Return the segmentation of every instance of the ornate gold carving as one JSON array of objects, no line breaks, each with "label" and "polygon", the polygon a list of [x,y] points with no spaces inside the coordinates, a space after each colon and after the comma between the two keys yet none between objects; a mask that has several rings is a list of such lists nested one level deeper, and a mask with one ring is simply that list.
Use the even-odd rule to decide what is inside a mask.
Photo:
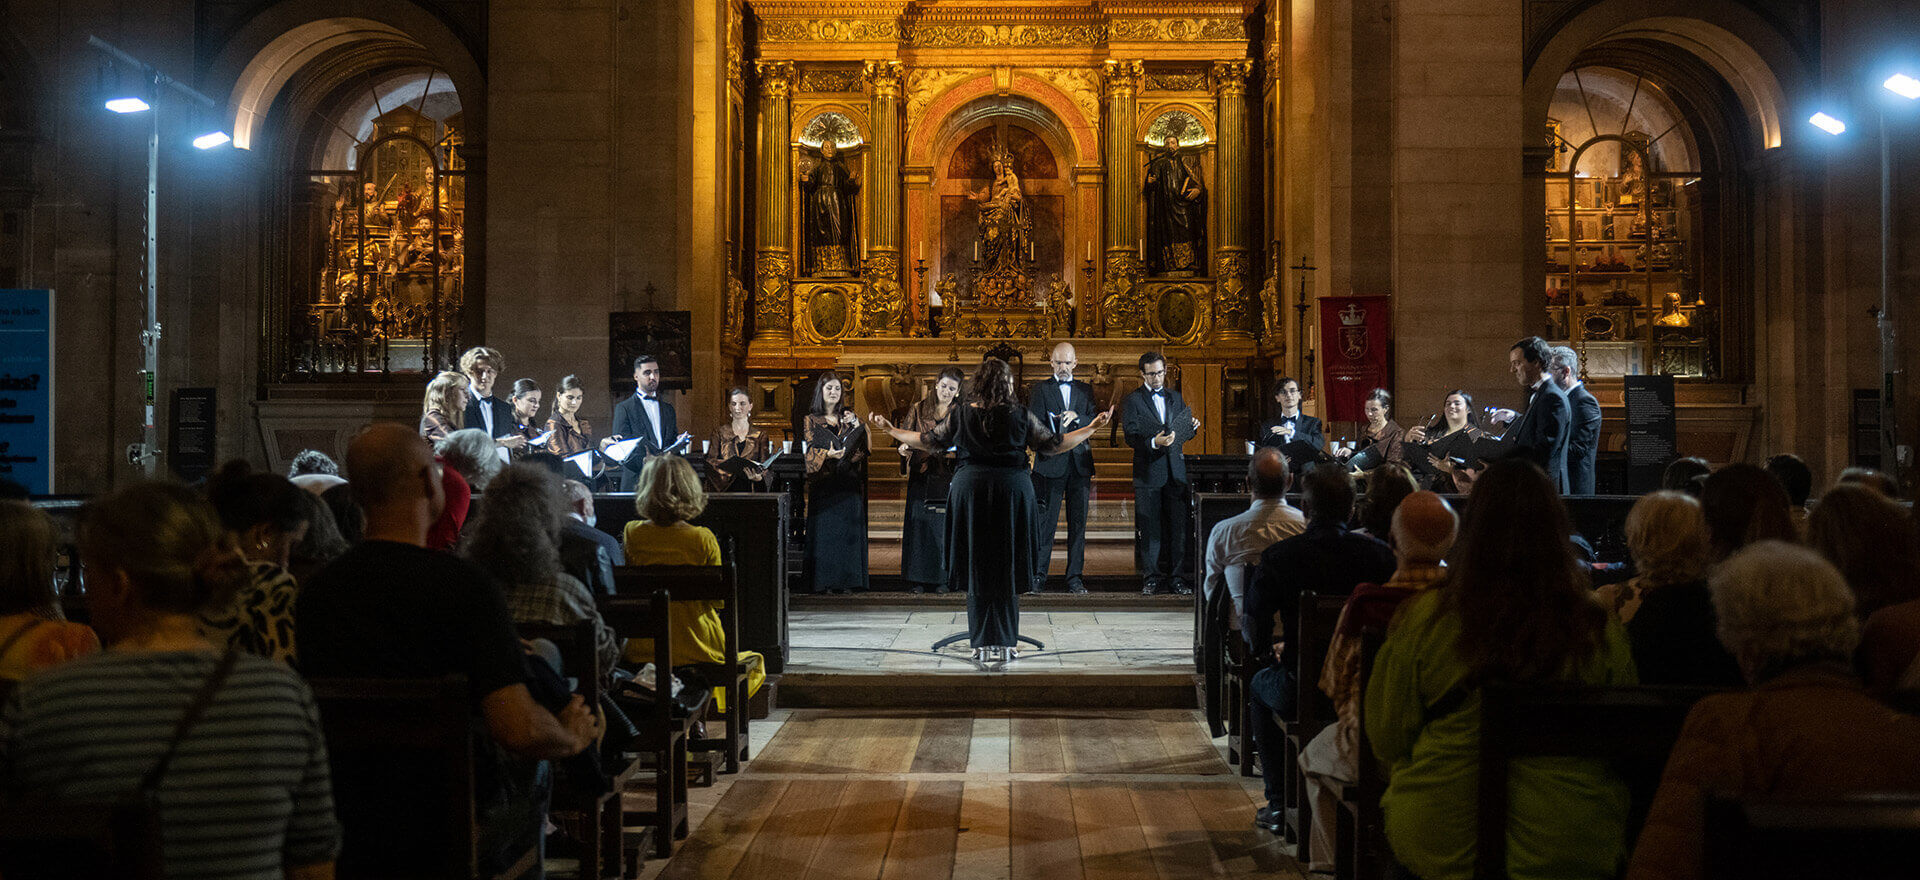
[{"label": "ornate gold carving", "polygon": [[879,251],[870,254],[865,267],[866,283],[859,309],[859,336],[865,337],[898,335],[899,324],[905,309],[903,293],[899,283],[899,256],[891,251]]},{"label": "ornate gold carving", "polygon": [[1130,18],[1114,20],[1110,26],[1111,40],[1120,42],[1243,41],[1247,39],[1244,20],[1237,18],[1177,18],[1157,19]]},{"label": "ornate gold carving", "polygon": [[900,39],[900,29],[894,19],[783,19],[764,22],[760,35],[761,42],[888,42]]},{"label": "ornate gold carving", "polygon": [[1092,68],[1083,67],[1079,68],[1026,68],[1023,72],[1055,86],[1072,101],[1089,125],[1095,125],[1100,118],[1099,103],[1101,88],[1101,72]]},{"label": "ornate gold carving", "polygon": [[1007,339],[1016,338],[1040,339],[1049,336],[1050,318],[1043,310],[1031,307],[1021,308],[986,308],[965,312],[959,322],[959,332],[962,337]]},{"label": "ornate gold carving", "polygon": [[1249,269],[1247,255],[1244,251],[1223,249],[1215,258],[1214,275],[1218,286],[1215,301],[1215,312],[1219,329],[1237,336],[1250,335],[1252,327],[1246,288]]},{"label": "ornate gold carving", "polygon": [[1144,291],[1140,282],[1145,269],[1131,250],[1108,251],[1102,302],[1105,336],[1139,337],[1148,335],[1147,324],[1147,304],[1141,295]]},{"label": "ornate gold carving", "polygon": [[1130,94],[1137,93],[1141,87],[1144,76],[1144,64],[1137,60],[1111,60],[1104,61],[1103,76],[1108,95]]},{"label": "ornate gold carving", "polygon": [[1251,60],[1240,59],[1215,62],[1211,72],[1215,87],[1221,97],[1230,97],[1243,95],[1254,64]]},{"label": "ornate gold carving", "polygon": [[1168,284],[1154,283],[1140,286],[1145,290],[1140,298],[1148,303],[1147,314],[1152,335],[1163,337],[1172,345],[1188,346],[1198,344],[1209,329],[1211,313],[1211,293],[1204,284]]},{"label": "ornate gold carving", "polygon": [[914,47],[1037,46],[1054,46],[1098,45],[1107,41],[1107,26],[1097,23],[1077,24],[916,24],[908,29],[905,39]]},{"label": "ornate gold carving", "polygon": [[787,328],[790,301],[792,264],[790,254],[784,250],[764,250],[757,256],[755,309],[756,337],[777,337]]},{"label": "ornate gold carving", "polygon": [[903,78],[903,67],[899,62],[870,60],[865,62],[860,74],[875,98],[897,98],[900,93]]},{"label": "ornate gold carving", "polygon": [[797,87],[797,91],[807,93],[855,93],[861,91],[862,83],[862,70],[850,67],[817,67],[809,66],[802,71]]},{"label": "ornate gold carving", "polygon": [[916,67],[906,71],[907,120],[916,122],[928,106],[949,88],[961,82],[981,75],[984,71],[979,68],[922,68]]},{"label": "ornate gold carving", "polygon": [[1260,294],[1262,336],[1270,350],[1284,354],[1286,347],[1284,328],[1285,324],[1280,299],[1280,260],[1277,252],[1270,258],[1268,268]]},{"label": "ornate gold carving", "polygon": [[1163,91],[1204,91],[1208,89],[1208,80],[1207,71],[1200,69],[1181,69],[1183,70],[1147,71],[1145,86],[1148,90]]},{"label": "ornate gold carving", "polygon": [[755,68],[760,81],[762,95],[774,98],[787,98],[791,92],[791,83],[794,73],[794,64],[790,61],[755,61]]},{"label": "ornate gold carving", "polygon": [[737,353],[745,340],[745,327],[746,311],[749,306],[747,290],[741,281],[733,244],[729,241],[726,274],[727,286],[723,303],[722,348],[731,353]]},{"label": "ornate gold carving", "polygon": [[1053,274],[1045,284],[1049,322],[1048,337],[1066,337],[1072,335],[1073,319],[1072,289],[1057,274]]},{"label": "ornate gold carving", "polygon": [[814,345],[831,343],[850,335],[857,329],[856,299],[859,290],[855,283],[801,283],[794,286],[792,329],[795,343]]}]

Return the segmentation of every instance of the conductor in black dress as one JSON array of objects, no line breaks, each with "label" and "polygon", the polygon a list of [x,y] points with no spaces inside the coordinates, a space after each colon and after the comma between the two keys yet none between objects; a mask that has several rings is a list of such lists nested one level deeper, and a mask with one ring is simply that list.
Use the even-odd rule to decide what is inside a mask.
[{"label": "conductor in black dress", "polygon": [[1550,347],[1541,337],[1532,336],[1515,343],[1509,353],[1510,370],[1521,387],[1529,390],[1529,401],[1525,412],[1517,415],[1510,409],[1494,410],[1491,421],[1511,424],[1503,437],[1510,445],[1507,457],[1524,458],[1540,466],[1562,494],[1569,491],[1567,453],[1572,424],[1571,409],[1566,395],[1548,374]]},{"label": "conductor in black dress", "polygon": [[[1068,559],[1065,576],[1068,593],[1087,593],[1083,580],[1083,571],[1087,516],[1092,480],[1095,470],[1091,449],[1081,443],[1068,452],[1057,454],[1040,453],[1034,462],[1032,475],[1039,513],[1035,535],[1035,568],[1031,592],[1040,593],[1045,585],[1061,507],[1064,498],[1068,527]],[[1052,433],[1063,433],[1085,426],[1096,406],[1091,385],[1073,378],[1078,359],[1073,345],[1063,342],[1056,345],[1050,355],[1051,378],[1032,385],[1029,396],[1032,412]]]},{"label": "conductor in black dress", "polygon": [[1178,392],[1166,387],[1167,363],[1158,352],[1147,352],[1139,360],[1143,385],[1127,396],[1122,413],[1122,427],[1126,443],[1133,449],[1133,480],[1136,528],[1140,538],[1137,560],[1143,582],[1142,595],[1152,595],[1165,586],[1181,596],[1192,593],[1184,580],[1189,488],[1185,470],[1182,446],[1196,435],[1200,423]]},{"label": "conductor in black dress", "polygon": [[640,445],[620,463],[619,491],[633,492],[639,473],[647,458],[656,455],[682,438],[678,428],[675,407],[659,397],[660,371],[657,359],[650,354],[641,354],[634,360],[635,393],[615,406],[612,434],[600,443],[602,450],[617,441],[640,438]]},{"label": "conductor in black dress", "polygon": [[1572,419],[1568,445],[1567,464],[1570,495],[1591,495],[1595,493],[1596,477],[1595,471],[1602,416],[1600,404],[1580,379],[1579,355],[1572,347],[1556,346],[1551,349],[1549,372],[1555,385],[1565,392],[1569,402]]},{"label": "conductor in black dress", "polygon": [[1002,661],[1017,658],[1018,592],[1031,582],[1035,501],[1026,450],[1056,455],[1069,451],[1111,420],[1110,412],[1097,413],[1081,428],[1056,435],[1015,399],[1012,372],[1004,361],[989,357],[974,375],[969,402],[955,409],[953,416],[924,433],[898,429],[876,412],[870,421],[900,442],[927,452],[957,447],[959,465],[948,491],[948,568],[950,584],[967,590],[970,640],[976,660]]}]

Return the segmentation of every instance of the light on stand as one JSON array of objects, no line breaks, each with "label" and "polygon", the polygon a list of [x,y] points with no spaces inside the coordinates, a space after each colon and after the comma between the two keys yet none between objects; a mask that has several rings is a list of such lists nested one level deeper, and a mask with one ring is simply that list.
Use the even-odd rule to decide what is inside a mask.
[{"label": "light on stand", "polygon": [[1896,73],[1883,83],[1884,88],[1910,100],[1920,100],[1920,80],[1903,73]]},{"label": "light on stand", "polygon": [[111,111],[122,114],[142,112],[150,109],[148,102],[138,97],[121,97],[108,100],[104,103],[105,108]]},{"label": "light on stand", "polygon": [[211,149],[231,142],[231,137],[223,131],[215,131],[195,138],[192,142],[194,147],[204,150]]},{"label": "light on stand", "polygon": [[1845,132],[1848,126],[1842,121],[1824,112],[1817,112],[1809,118],[1809,122],[1816,127],[1832,135],[1839,135]]}]

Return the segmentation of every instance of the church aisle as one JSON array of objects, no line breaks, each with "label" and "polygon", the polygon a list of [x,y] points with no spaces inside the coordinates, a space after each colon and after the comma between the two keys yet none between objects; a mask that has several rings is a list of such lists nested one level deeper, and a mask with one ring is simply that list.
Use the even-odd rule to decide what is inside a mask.
[{"label": "church aisle", "polygon": [[1181,710],[1062,710],[971,711],[804,710],[794,713],[706,815],[669,863],[649,863],[641,876],[680,880],[745,880],[749,878],[865,880],[1183,880],[1187,878],[1298,878],[1299,868],[1276,837],[1251,826],[1258,782],[1234,776],[1194,712]]}]

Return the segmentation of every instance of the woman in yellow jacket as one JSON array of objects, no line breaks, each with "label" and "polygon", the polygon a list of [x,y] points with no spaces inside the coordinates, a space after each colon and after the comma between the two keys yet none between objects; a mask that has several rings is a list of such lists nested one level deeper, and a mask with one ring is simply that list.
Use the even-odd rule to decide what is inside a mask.
[{"label": "woman in yellow jacket", "polygon": [[[722,561],[718,541],[709,529],[689,524],[704,511],[707,498],[691,465],[678,455],[657,455],[645,463],[635,489],[636,510],[643,518],[626,524],[623,536],[624,551],[630,565],[720,565]],[[720,603],[709,601],[673,601],[669,610],[674,637],[671,661],[675,666],[724,663],[724,631],[718,611]],[[749,696],[758,691],[765,679],[764,661],[757,652],[738,651],[739,662],[747,670]],[[652,639],[628,639],[624,649],[625,658],[636,665],[648,662],[653,655]],[[725,711],[729,697],[724,687],[715,687],[715,708]]]}]

